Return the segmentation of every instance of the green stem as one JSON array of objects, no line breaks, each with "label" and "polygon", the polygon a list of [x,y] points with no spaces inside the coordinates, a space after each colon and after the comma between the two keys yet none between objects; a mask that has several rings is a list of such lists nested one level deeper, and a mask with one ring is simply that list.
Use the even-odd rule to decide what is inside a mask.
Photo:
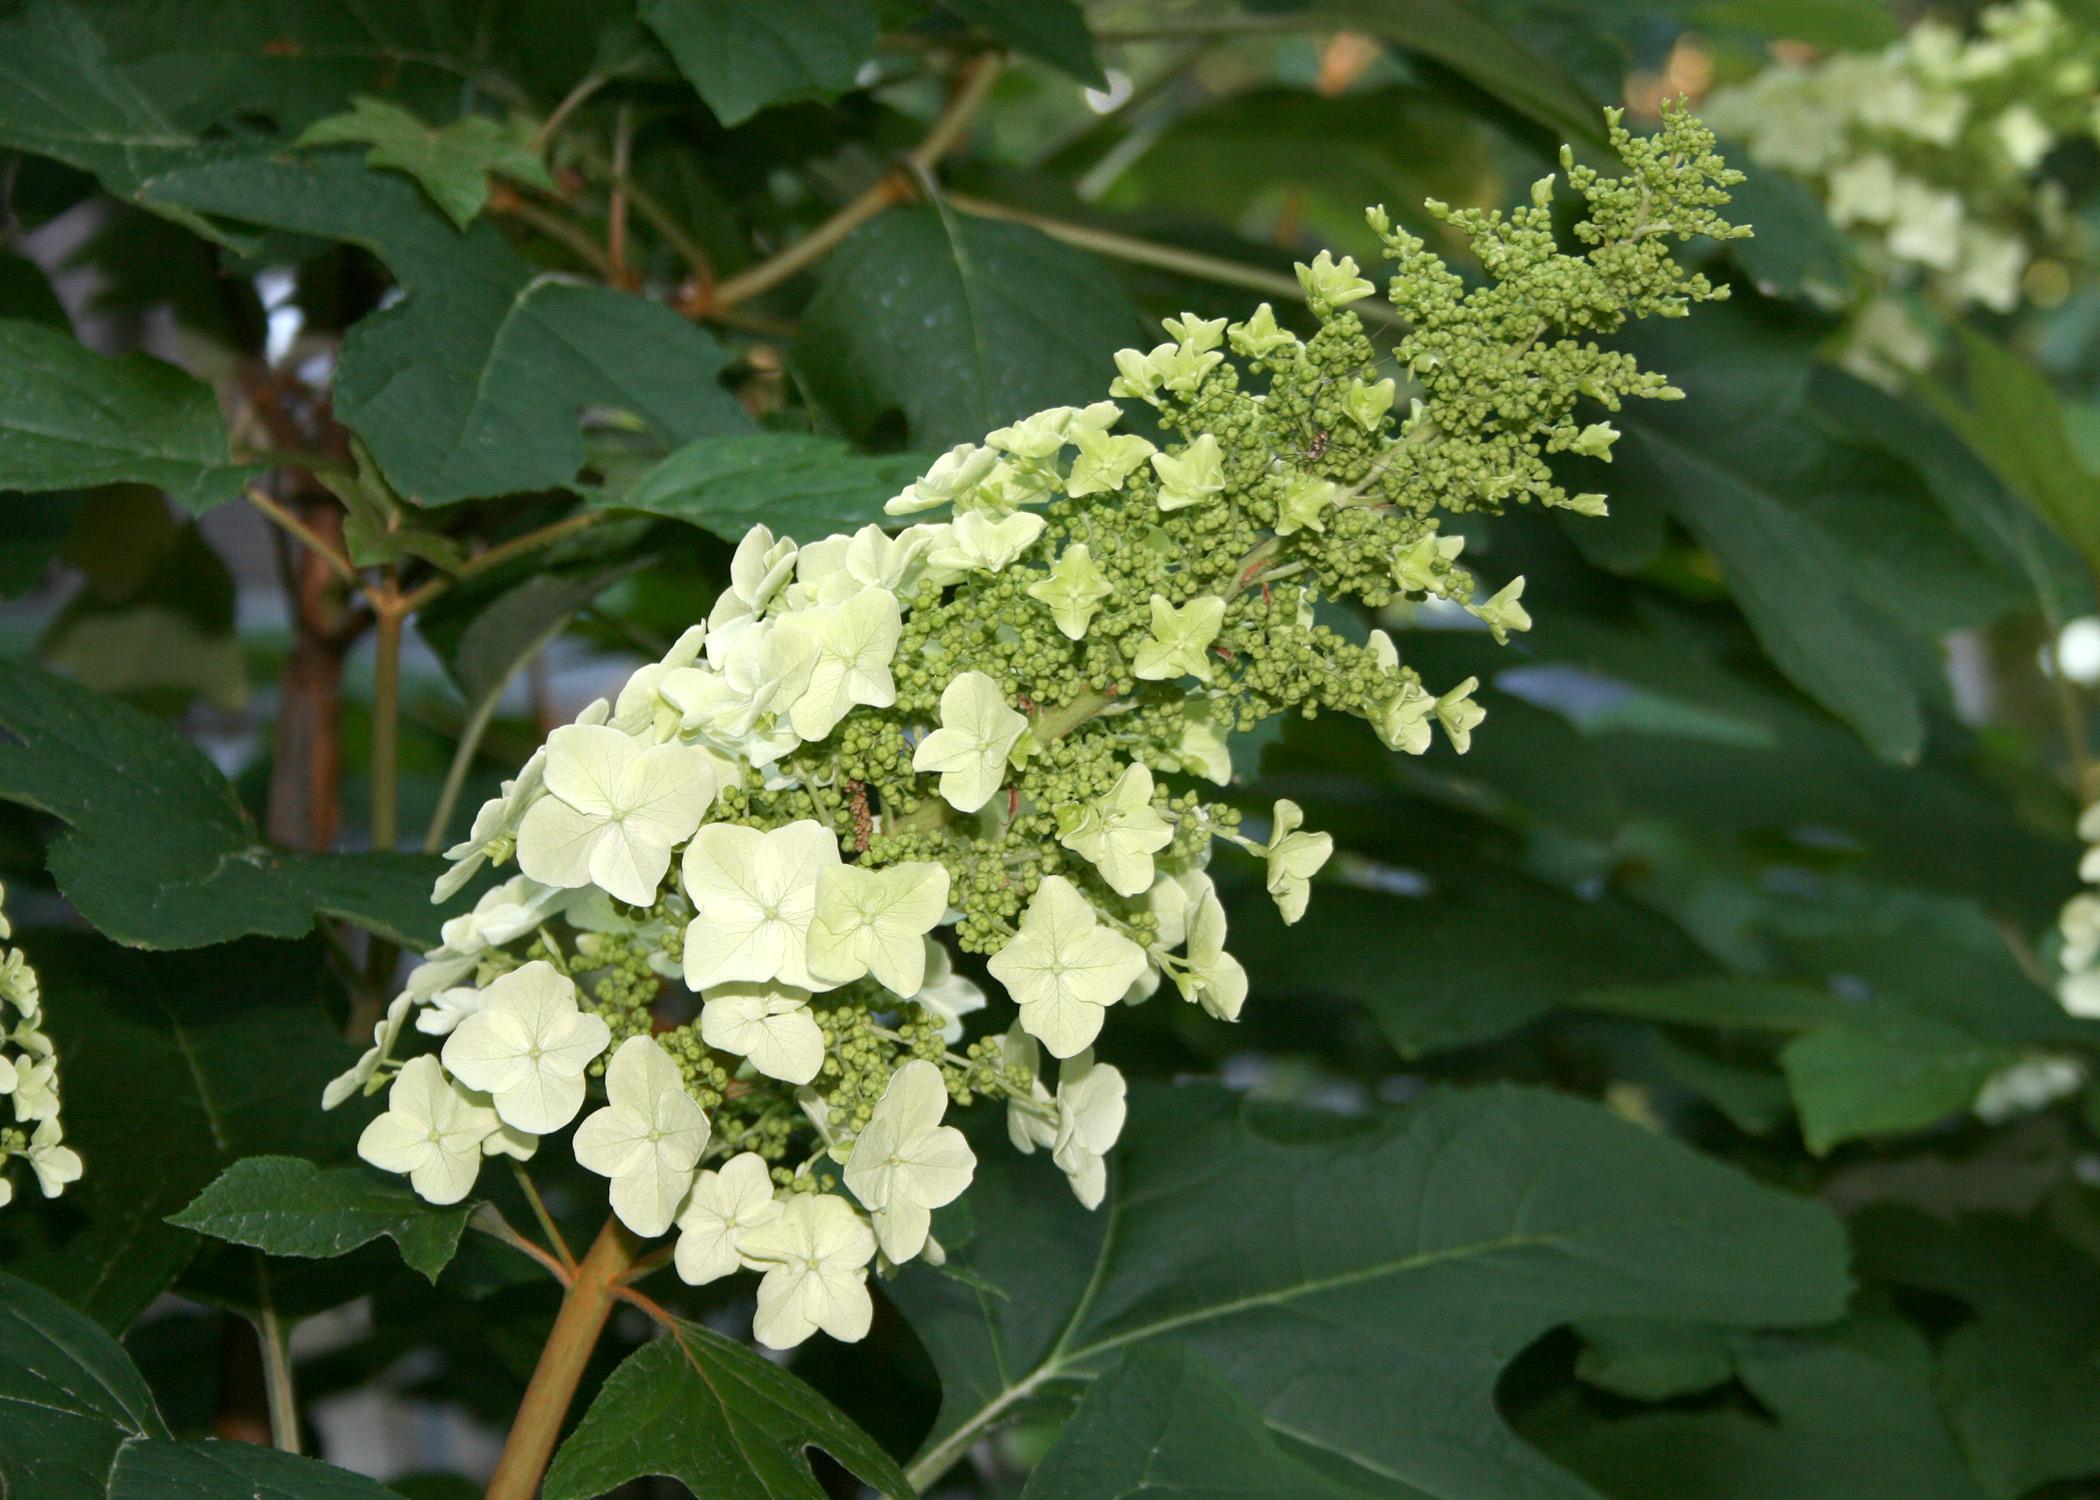
[{"label": "green stem", "polygon": [[264,1383],[273,1446],[286,1453],[300,1453],[299,1420],[293,1373],[288,1350],[287,1332],[277,1311],[264,1256],[255,1255],[260,1302],[255,1324],[261,1349]]},{"label": "green stem", "polygon": [[522,1162],[513,1160],[511,1164],[514,1175],[552,1251],[566,1269],[573,1275],[576,1268],[574,1257],[553,1219],[527,1170]]}]

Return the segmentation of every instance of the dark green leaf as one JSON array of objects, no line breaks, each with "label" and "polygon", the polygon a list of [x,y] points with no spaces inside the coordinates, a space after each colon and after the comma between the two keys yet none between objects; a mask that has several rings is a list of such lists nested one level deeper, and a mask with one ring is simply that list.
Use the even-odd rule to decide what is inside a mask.
[{"label": "dark green leaf", "polygon": [[1969,1106],[1990,1075],[2024,1056],[2018,1047],[1984,1041],[1957,1026],[1899,1010],[1879,1008],[1799,1037],[1782,1051],[1782,1061],[1810,1150],[1819,1154],[1858,1136],[1920,1129]]},{"label": "dark green leaf", "polygon": [[1299,924],[1285,929],[1266,900],[1236,906],[1233,951],[1240,954],[1258,991],[1280,997],[1310,993],[1333,994],[1364,1005],[1402,1056],[1410,1057],[1506,1035],[1599,982],[1665,979],[1702,973],[1710,964],[1670,922],[1612,895],[1589,902],[1534,882],[1488,870],[1472,870],[1418,898],[1360,889],[1322,888]]},{"label": "dark green leaf", "polygon": [[[54,0],[35,0],[0,24],[0,145],[51,158],[97,177],[112,194],[131,199],[150,175],[196,158],[204,148],[113,63],[85,8]],[[192,229],[210,233],[210,225],[177,205],[165,210]]]},{"label": "dark green leaf", "polygon": [[[235,583],[228,568],[194,521],[182,524],[162,548],[141,532],[128,532],[117,545],[129,572],[145,562],[149,570],[138,580],[98,578],[72,596],[52,618],[37,646],[40,663],[97,691],[118,696],[154,712],[179,715],[198,697],[223,710],[240,710],[247,697],[246,669],[235,629]],[[152,513],[166,517],[165,502],[157,492],[141,491]],[[80,547],[68,549],[78,562]]]},{"label": "dark green leaf", "polygon": [[2011,491],[2041,517],[2093,567],[2100,567],[2100,478],[2089,471],[2067,428],[2062,403],[2046,377],[2030,362],[1982,336],[1965,330],[1962,339],[1966,403],[1949,390],[1928,386],[1941,411]]},{"label": "dark green leaf", "polygon": [[1861,1319],[1835,1333],[1744,1340],[1737,1352],[1737,1373],[1772,1418],[1729,1410],[1659,1413],[1589,1425],[1550,1443],[1552,1450],[1614,1500],[1697,1496],[1701,1500],[1798,1500],[1810,1496],[1843,1496],[1847,1500],[1982,1500],[1952,1443],[1931,1395],[1929,1350],[1915,1331],[1891,1318]]},{"label": "dark green leaf", "polygon": [[1811,400],[1812,353],[1821,330],[1770,311],[1759,319],[1730,302],[1692,337],[1681,330],[1644,329],[1638,341],[1645,358],[1687,392],[1683,403],[1641,402],[1628,407],[1614,490],[1643,491],[1671,511],[1713,555],[1739,607],[1770,658],[1797,685],[1853,727],[1881,757],[1913,761],[1923,748],[1925,698],[1941,690],[1937,648],[1927,641],[1957,623],[1981,623],[2011,603],[2007,576],[1981,559],[1909,467],[1831,432]]},{"label": "dark green leaf", "polygon": [[345,549],[351,560],[362,567],[382,566],[416,556],[448,571],[456,571],[466,555],[462,544],[441,532],[416,523],[363,442],[354,438],[350,441],[355,468],[351,473],[329,472],[315,476],[344,504],[343,536]]},{"label": "dark green leaf", "polygon": [[1093,1382],[1028,1482],[1021,1500],[1127,1500],[1131,1497],[1241,1495],[1271,1500],[1339,1500],[1362,1493],[1329,1480],[1286,1454],[1260,1414],[1207,1360],[1187,1348],[1143,1347],[1124,1356]]},{"label": "dark green leaf", "polygon": [[1583,990],[1571,1003],[1581,1008],[1652,1021],[1704,1026],[1756,1030],[1796,1031],[1844,1019],[1859,1008],[1826,989],[1798,982],[1736,977],[1717,977],[1656,984],[1615,984]]},{"label": "dark green leaf", "polygon": [[1768,1135],[1792,1115],[1791,1099],[1785,1079],[1775,1068],[1732,1061],[1680,1043],[1659,1032],[1650,1035],[1650,1051],[1659,1069],[1674,1083],[1716,1107],[1736,1128],[1750,1135]]},{"label": "dark green leaf", "polygon": [[[1432,228],[1419,208],[1426,197],[1461,203],[1479,200],[1494,171],[1487,137],[1460,108],[1422,89],[1387,86],[1328,98],[1309,89],[1259,88],[1218,100],[1170,119],[1116,177],[1107,206],[1175,209],[1227,219],[1250,232],[1273,224],[1281,238],[1303,233],[1368,261],[1379,253],[1379,241],[1363,220],[1366,204],[1385,203],[1403,223]],[[1288,258],[1278,256],[1278,269],[1288,271]]]},{"label": "dark green leaf", "polygon": [[764,0],[642,0],[641,16],[671,53],[680,70],[723,125],[736,125],[767,106],[796,100],[833,98],[852,87],[859,69],[872,53],[876,30],[875,10],[868,0],[807,0],[791,6]]},{"label": "dark green leaf", "polygon": [[[1799,180],[1776,171],[1755,171],[1731,190],[1730,218],[1754,227],[1755,235],[1729,243],[1729,254],[1765,295],[1809,299],[1821,305],[1839,304],[1851,298],[1855,277],[1852,249],[1841,232],[1832,225],[1818,198]],[[1720,147],[1730,162],[1748,160],[1748,153],[1725,143]]]},{"label": "dark green leaf", "polygon": [[998,1297],[914,1266],[892,1288],[943,1375],[944,1406],[914,1472],[929,1484],[983,1429],[1035,1393],[1097,1373],[1127,1349],[1181,1344],[1207,1357],[1281,1438],[1322,1451],[1323,1468],[1461,1500],[1588,1493],[1509,1432],[1493,1403],[1502,1368],[1543,1331],[1569,1321],[1613,1315],[1740,1326],[1815,1322],[1836,1315],[1845,1297],[1843,1236],[1826,1210],[1770,1190],[1576,1099],[1510,1088],[1437,1093],[1402,1111],[1349,1118],[1260,1106],[1211,1089],[1138,1089],[1109,1204],[1091,1216],[1061,1198],[1047,1163],[985,1153],[971,1194],[976,1235],[950,1248],[955,1261],[1000,1291]]},{"label": "dark green leaf", "polygon": [[942,6],[1013,50],[1051,64],[1094,88],[1107,86],[1083,12],[1075,0],[940,0]]},{"label": "dark green leaf", "polygon": [[1863,1271],[1877,1278],[1958,1298],[1975,1315],[1940,1344],[1938,1388],[1943,1409],[1972,1470],[1989,1494],[2008,1499],[2050,1483],[2100,1472],[2100,1289],[2090,1257],[2039,1225],[1999,1215],[1971,1215],[1956,1223],[1910,1210],[1871,1208],[1853,1221]]},{"label": "dark green leaf", "polygon": [[443,912],[426,899],[440,864],[426,857],[385,853],[312,856],[286,855],[263,844],[229,784],[201,751],[161,720],[33,667],[0,660],[0,725],[16,742],[0,744],[0,797],[47,812],[71,826],[49,847],[49,866],[63,893],[89,922],[120,943],[153,948],[198,947],[251,934],[292,938],[310,931],[317,913],[342,917],[397,941],[429,947]]},{"label": "dark green leaf", "polygon": [[754,434],[700,439],[665,458],[624,493],[595,495],[595,504],[644,511],[694,524],[732,542],[741,540],[752,525],[765,524],[777,534],[810,540],[872,524],[887,524],[882,505],[924,472],[929,461],[916,455],[860,456],[835,439],[797,434]]},{"label": "dark green leaf", "polygon": [[0,1480],[11,1500],[78,1500],[104,1493],[105,1481],[121,1451],[132,1442],[169,1437],[148,1388],[121,1348],[89,1320],[47,1292],[8,1273],[0,1272]]},{"label": "dark green leaf", "polygon": [[275,1155],[248,1157],[228,1168],[168,1223],[277,1256],[322,1259],[343,1255],[383,1235],[394,1240],[405,1262],[434,1282],[454,1254],[473,1205],[433,1206],[412,1192],[360,1166],[324,1170],[301,1158]]},{"label": "dark green leaf", "polygon": [[251,470],[234,463],[217,400],[207,385],[144,353],[112,357],[95,354],[66,333],[41,323],[0,318],[0,486],[29,491],[72,489],[129,481],[164,488],[194,514],[236,496]]},{"label": "dark green leaf", "polygon": [[358,97],[352,111],[316,121],[303,132],[295,144],[304,147],[351,144],[370,145],[365,161],[373,167],[402,171],[413,178],[462,231],[487,205],[489,175],[499,174],[552,192],[554,184],[530,142],[531,133],[480,115],[468,115],[441,127],[430,126],[399,105],[369,97]]},{"label": "dark green leaf", "polygon": [[748,418],[717,379],[728,357],[712,338],[658,302],[533,272],[485,220],[461,234],[397,174],[374,172],[343,152],[325,152],[293,160],[250,158],[213,163],[160,176],[149,187],[151,200],[359,245],[374,252],[400,280],[406,299],[358,322],[346,337],[335,385],[335,414],[364,439],[398,491],[423,505],[569,484],[586,458],[578,426],[586,407],[622,412],[668,444],[748,428]]},{"label": "dark green leaf", "polygon": [[107,1500],[253,1500],[394,1500],[393,1493],[369,1478],[310,1459],[246,1443],[206,1440],[193,1442],[137,1444],[126,1449],[109,1481]]},{"label": "dark green leaf", "polygon": [[32,321],[68,334],[73,331],[71,319],[58,299],[44,270],[26,257],[12,253],[0,253],[0,319]]},{"label": "dark green leaf", "polygon": [[369,1479],[311,1460],[239,1442],[174,1442],[139,1374],[121,1347],[85,1317],[33,1285],[0,1272],[0,1489],[12,1500],[263,1500],[392,1500],[390,1492]]},{"label": "dark green leaf", "polygon": [[1634,1318],[1588,1321],[1577,1330],[1586,1345],[1577,1361],[1577,1374],[1589,1384],[1633,1400],[1660,1401],[1698,1394],[1735,1378],[1732,1336],[1724,1330],[1696,1325],[1656,1323]]},{"label": "dark green leaf", "polygon": [[312,945],[251,942],[177,955],[147,955],[120,949],[86,935],[38,930],[16,935],[41,977],[48,1029],[56,1042],[64,1081],[66,1139],[83,1156],[86,1172],[60,1199],[0,1215],[0,1264],[62,1295],[112,1330],[120,1330],[176,1277],[200,1245],[195,1235],[165,1223],[238,1157],[291,1149],[328,1161],[348,1158],[360,1120],[319,1110],[320,1090],[355,1056],[319,1000],[319,956]]},{"label": "dark green leaf", "polygon": [[1112,277],[1093,259],[1026,226],[958,217],[938,207],[918,207],[887,212],[856,231],[825,264],[820,287],[790,352],[790,368],[816,401],[847,433],[865,435],[890,408],[902,410],[913,443],[932,449],[971,439],[1041,407],[1100,399],[1113,373],[1112,354],[1142,336],[1136,317]]},{"label": "dark green leaf", "polygon": [[631,1356],[607,1381],[547,1473],[545,1500],[592,1500],[629,1480],[650,1475],[668,1475],[707,1500],[823,1500],[825,1492],[811,1473],[806,1450],[818,1446],[859,1478],[894,1500],[912,1500],[917,1492],[882,1448],[814,1390],[749,1347],[698,1325],[681,1323]]}]

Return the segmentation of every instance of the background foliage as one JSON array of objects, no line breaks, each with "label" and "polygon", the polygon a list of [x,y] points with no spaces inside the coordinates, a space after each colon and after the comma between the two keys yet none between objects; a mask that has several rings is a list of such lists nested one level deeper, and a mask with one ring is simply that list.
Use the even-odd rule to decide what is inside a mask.
[{"label": "background foliage", "polygon": [[[806,537],[867,520],[932,452],[1047,404],[1098,397],[1115,351],[1167,314],[1291,302],[1294,257],[1371,249],[1360,208],[1513,202],[1566,141],[1593,157],[1608,102],[1653,109],[1784,56],[1887,45],[1916,14],[1865,0],[1261,0],[1244,8],[1062,0],[600,0],[513,4],[28,0],[0,17],[8,245],[0,270],[0,876],[43,987],[86,1177],[62,1198],[0,1213],[0,1487],[23,1500],[223,1493],[343,1500],[389,1492],[345,1470],[203,1437],[269,1438],[267,1393],[295,1385],[308,1419],[276,1433],[423,1498],[471,1494],[553,1315],[559,1289],[491,1232],[531,1212],[492,1172],[492,1207],[434,1210],[354,1162],[355,1120],[316,1107],[389,993],[398,950],[436,941],[432,850],[554,724],[702,617],[748,524]],[[1254,995],[1236,1031],[1148,1005],[1118,1028],[1113,1060],[1140,1083],[1106,1208],[1090,1216],[998,1151],[940,1231],[953,1260],[888,1282],[868,1341],[760,1360],[731,1293],[648,1282],[676,1329],[614,1319],[545,1493],[799,1497],[876,1490],[1073,1500],[1164,1492],[1312,1497],[1949,1500],[2100,1493],[2099,1093],[1974,1107],[2037,1060],[2083,1070],[2100,1030],[2056,1003],[2052,922],[2076,882],[2087,704],[2035,651],[2094,601],[2099,305],[2073,235],[2048,297],[1978,315],[1923,377],[1866,382],[1830,355],[1870,276],[1806,187],[1737,153],[1755,239],[1708,252],[1734,301],[1632,341],[1689,399],[1626,415],[1605,523],[1518,514],[1467,538],[1528,586],[1537,627],[1508,652],[1435,616],[1398,620],[1405,657],[1438,681],[1479,673],[1489,716],[1468,755],[1391,756],[1360,723],[1306,719],[1247,748],[1249,807],[1290,795],[1343,849],[1304,923],[1286,934],[1258,888],[1226,893]],[[2075,229],[2093,205],[2094,148],[2072,141],[2047,160]],[[447,1415],[446,1440],[373,1447],[373,1410]],[[550,1169],[542,1188],[571,1238],[589,1238],[597,1193]]]}]

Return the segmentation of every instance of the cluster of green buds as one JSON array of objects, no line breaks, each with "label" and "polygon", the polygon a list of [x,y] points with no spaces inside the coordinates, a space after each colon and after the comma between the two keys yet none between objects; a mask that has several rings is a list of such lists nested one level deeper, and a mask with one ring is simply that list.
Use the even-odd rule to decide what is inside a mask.
[{"label": "cluster of green buds", "polygon": [[[1878,53],[1836,53],[1810,63],[1777,63],[1743,84],[1714,92],[1704,109],[1716,129],[1742,140],[1758,163],[1798,175],[1818,190],[1833,221],[1853,239],[1877,288],[1921,287],[1949,308],[2014,309],[2038,257],[2066,250],[2072,233],[2059,189],[2039,176],[2045,158],[2065,139],[2100,134],[2100,31],[2067,17],[2049,0],[2010,0],[1979,12],[1971,36],[1930,18]],[[1897,300],[1879,296],[1865,304],[1854,332],[1856,362],[1917,369],[1930,360],[1934,343]]]},{"label": "cluster of green buds", "polygon": [[[42,1027],[43,1011],[38,977],[20,948],[0,946],[0,1092],[12,1105],[12,1122],[0,1126],[0,1207],[12,1201],[14,1186],[4,1169],[16,1157],[26,1162],[45,1198],[56,1197],[83,1173],[81,1157],[63,1142],[56,1049]],[[0,910],[0,945],[12,938],[11,922]]]},{"label": "cluster of green buds", "polygon": [[[1118,399],[1039,412],[943,455],[887,509],[935,518],[797,544],[758,526],[735,551],[728,590],[671,651],[560,730],[479,814],[438,894],[514,859],[518,870],[451,923],[326,1103],[387,1090],[360,1151],[437,1203],[464,1198],[487,1155],[526,1156],[582,1113],[595,1077],[605,1098],[574,1130],[576,1160],[609,1179],[612,1210],[637,1235],[679,1234],[674,1264],[689,1282],[759,1271],[756,1337],[781,1348],[820,1330],[852,1340],[869,1326],[868,1269],[941,1256],[930,1215],[966,1189],[977,1159],[945,1111],[984,1098],[1003,1104],[1015,1148],[1047,1152],[1085,1205],[1099,1205],[1124,1111],[1124,1078],[1093,1053],[1109,1013],[1166,991],[1227,1022],[1249,993],[1207,865],[1219,844],[1250,857],[1287,923],[1300,918],[1333,843],[1280,801],[1257,834],[1210,792],[1233,779],[1230,734],[1282,713],[1357,715],[1395,752],[1424,753],[1438,730],[1461,752],[1483,717],[1471,681],[1427,685],[1382,631],[1352,638],[1316,615],[1318,603],[1443,600],[1501,640],[1529,625],[1518,578],[1491,590],[1474,579],[1439,519],[1528,502],[1602,515],[1602,496],[1561,489],[1548,455],[1609,458],[1615,430],[1574,410],[1678,393],[1597,341],[1630,318],[1674,314],[1722,292],[1672,259],[1675,242],[1743,233],[1718,214],[1734,181],[1703,126],[1677,109],[1653,139],[1611,125],[1623,176],[1562,161],[1580,210],[1572,253],[1555,236],[1553,178],[1512,214],[1429,208],[1487,273],[1471,284],[1377,209],[1403,330],[1384,362],[1355,306],[1378,291],[1351,260],[1322,255],[1297,269],[1317,330],[1301,338],[1264,305],[1245,321],[1168,319],[1169,342],[1120,354],[1110,396],[1139,405],[1158,440],[1128,430]],[[965,1017],[988,1006],[969,954],[1011,1007],[999,1026],[966,1042]],[[398,1060],[412,1027],[440,1047]]]}]

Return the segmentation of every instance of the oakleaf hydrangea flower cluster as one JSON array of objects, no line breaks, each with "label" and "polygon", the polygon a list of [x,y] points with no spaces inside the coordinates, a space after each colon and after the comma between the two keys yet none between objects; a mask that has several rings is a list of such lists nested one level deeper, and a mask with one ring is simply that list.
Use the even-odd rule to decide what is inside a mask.
[{"label": "oakleaf hydrangea flower cluster", "polygon": [[[1612,125],[1623,177],[1562,161],[1583,208],[1571,254],[1554,237],[1552,177],[1512,214],[1430,209],[1472,246],[1487,278],[1472,285],[1378,209],[1369,216],[1396,267],[1387,294],[1408,325],[1385,368],[1353,305],[1378,291],[1351,260],[1322,255],[1297,269],[1318,331],[1301,338],[1264,305],[1246,320],[1168,319],[1168,342],[1118,354],[1110,401],[1041,411],[945,454],[887,506],[901,524],[799,543],[753,527],[707,620],[546,742],[454,847],[441,898],[488,865],[517,867],[446,928],[326,1103],[386,1090],[360,1151],[437,1203],[461,1200],[489,1155],[525,1156],[580,1117],[571,1148],[635,1235],[677,1234],[673,1265],[689,1283],[758,1271],[756,1337],[771,1347],[867,1331],[869,1271],[941,1255],[931,1216],[967,1190],[978,1159],[947,1113],[982,1098],[1003,1103],[1014,1148],[1047,1155],[1087,1207],[1100,1204],[1125,1110],[1125,1079],[1093,1052],[1110,1012],[1167,990],[1224,1022],[1238,1018],[1250,989],[1207,866],[1220,844],[1249,856],[1286,922],[1301,918],[1333,841],[1280,801],[1258,837],[1211,790],[1233,778],[1229,735],[1280,713],[1357,715],[1393,750],[1421,754],[1439,731],[1461,752],[1482,719],[1471,681],[1431,687],[1382,632],[1357,640],[1315,616],[1316,602],[1444,599],[1502,638],[1529,625],[1518,578],[1493,591],[1476,582],[1439,518],[1534,503],[1601,515],[1602,497],[1561,489],[1548,455],[1608,456],[1616,431],[1573,410],[1678,393],[1597,340],[1636,316],[1674,316],[1722,292],[1672,259],[1673,242],[1743,233],[1718,215],[1733,181],[1701,124],[1677,109],[1653,140]],[[989,1006],[963,957],[981,959],[1011,1022],[966,1042],[963,1017]],[[1127,430],[1128,402],[1145,411],[1158,440]],[[439,1045],[401,1061],[413,1034]]]},{"label": "oakleaf hydrangea flower cluster", "polygon": [[[26,1162],[45,1198],[57,1197],[82,1175],[83,1165],[78,1153],[64,1144],[55,1046],[42,1028],[43,1010],[38,978],[21,949],[0,946],[0,1092],[11,1104],[13,1122],[0,1125],[0,1207],[12,1201],[15,1186],[3,1168],[16,1157]],[[0,910],[0,944],[13,936],[10,922]]]},{"label": "oakleaf hydrangea flower cluster", "polygon": [[[2010,311],[2020,299],[2023,275],[2039,251],[2060,248],[2069,232],[2059,191],[2039,177],[2044,159],[2066,138],[2100,135],[2100,33],[2065,16],[2050,0],[2010,0],[1979,12],[1973,36],[1927,18],[1880,52],[1834,54],[1810,63],[1778,63],[1741,85],[1716,91],[1704,107],[1716,130],[1741,138],[1758,162],[1801,176],[1819,192],[1833,221],[1851,235],[1875,281],[1889,288],[1922,286],[1948,306]],[[1910,369],[1926,363],[1933,347],[1895,301],[1870,302],[1855,333],[1863,352]]]}]

